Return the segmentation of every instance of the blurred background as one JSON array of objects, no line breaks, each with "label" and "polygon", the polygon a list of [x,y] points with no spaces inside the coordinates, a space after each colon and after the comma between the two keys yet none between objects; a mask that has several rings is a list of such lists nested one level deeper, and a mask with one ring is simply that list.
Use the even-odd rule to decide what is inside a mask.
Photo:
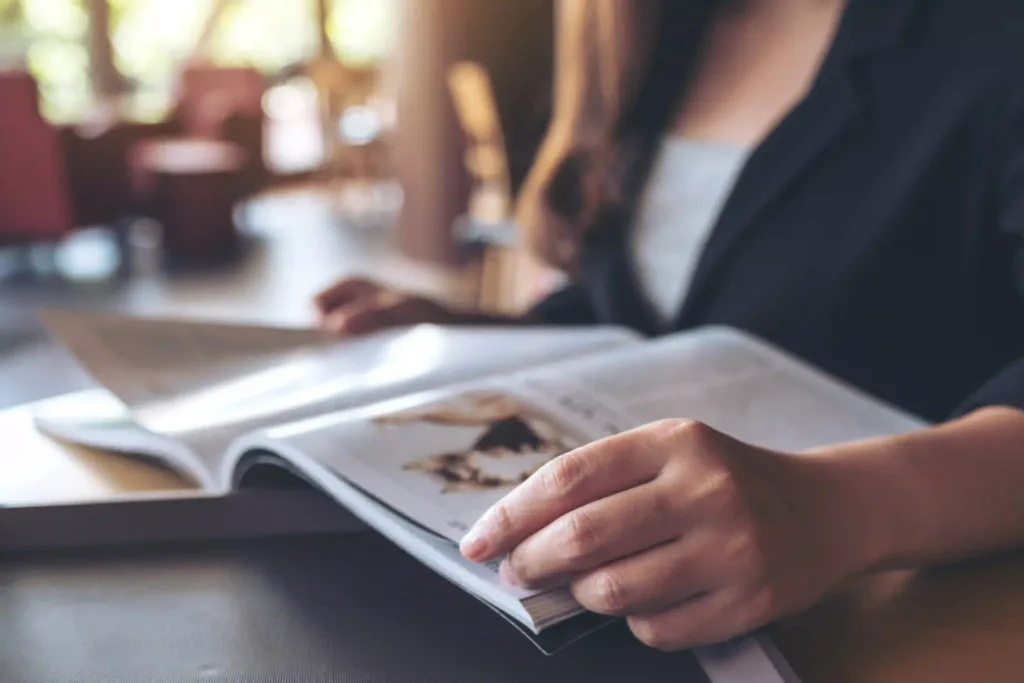
[{"label": "blurred background", "polygon": [[503,311],[519,310],[559,281],[517,247],[510,209],[547,124],[552,81],[555,0],[0,0],[0,405],[37,398],[30,389],[57,394],[75,380],[39,381],[40,375],[74,378],[66,358],[48,344],[33,315],[38,307],[74,307],[291,325],[310,324],[312,294],[344,275],[363,274],[449,301]]}]

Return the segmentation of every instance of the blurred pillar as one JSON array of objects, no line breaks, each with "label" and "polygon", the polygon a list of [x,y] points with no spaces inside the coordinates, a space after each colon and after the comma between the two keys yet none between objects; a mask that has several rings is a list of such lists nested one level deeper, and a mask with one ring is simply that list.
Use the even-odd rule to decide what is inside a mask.
[{"label": "blurred pillar", "polygon": [[90,65],[90,75],[93,91],[96,96],[102,98],[114,97],[123,93],[125,89],[125,83],[115,65],[110,35],[110,11],[108,0],[86,0],[86,8],[89,18],[89,31],[88,38]]},{"label": "blurred pillar", "polygon": [[554,0],[404,0],[394,68],[398,82],[396,162],[405,193],[405,203],[398,227],[398,246],[411,257],[449,263],[457,259],[451,236],[452,222],[466,209],[470,183],[463,163],[464,141],[448,92],[447,72],[454,63],[466,59],[477,61],[490,73],[510,159],[513,190],[519,185],[546,124],[546,105],[550,98],[554,43]]},{"label": "blurred pillar", "polygon": [[330,11],[328,5],[328,0],[316,0],[317,29],[318,45],[318,56],[325,59],[331,59],[335,56],[328,29],[330,15]]}]

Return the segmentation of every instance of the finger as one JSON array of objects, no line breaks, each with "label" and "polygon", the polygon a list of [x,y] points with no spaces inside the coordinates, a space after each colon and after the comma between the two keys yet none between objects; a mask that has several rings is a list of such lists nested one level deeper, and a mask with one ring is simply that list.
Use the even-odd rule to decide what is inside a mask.
[{"label": "finger", "polygon": [[338,336],[345,336],[356,333],[361,329],[373,328],[379,319],[382,323],[385,316],[379,296],[372,296],[356,300],[334,309],[324,316],[322,325],[327,331]]},{"label": "finger", "polygon": [[649,646],[664,651],[676,651],[720,643],[735,637],[747,634],[764,625],[765,621],[762,617],[754,617],[755,611],[733,591],[722,590],[704,594],[674,607],[660,612],[630,616],[626,619],[630,628],[639,640]]},{"label": "finger", "polygon": [[580,604],[589,610],[601,614],[616,616],[651,613],[671,608],[693,598],[716,589],[714,578],[702,562],[697,544],[684,537],[608,563],[573,578],[570,584],[573,595]]},{"label": "finger", "polygon": [[680,496],[656,480],[588,504],[567,513],[525,540],[510,552],[508,559],[511,574],[522,585],[531,586],[559,577],[575,575],[678,538],[682,532]]},{"label": "finger", "polygon": [[421,300],[410,298],[386,290],[379,292],[376,296],[350,304],[329,316],[328,328],[341,335],[359,335],[424,322],[433,318],[427,304]]},{"label": "finger", "polygon": [[654,439],[645,438],[643,431],[635,430],[595,442],[562,455],[545,464],[526,481],[487,511],[465,537],[460,545],[462,552],[468,559],[479,562],[492,560],[509,552],[524,540],[568,512],[591,502],[655,479],[667,456]]},{"label": "finger", "polygon": [[343,322],[342,332],[347,335],[363,335],[397,326],[398,322],[394,306],[376,301],[370,305],[355,311],[348,315]]},{"label": "finger", "polygon": [[366,279],[353,277],[344,279],[315,296],[314,303],[321,315],[325,316],[334,310],[361,298],[369,298],[375,296],[381,289],[379,285]]},{"label": "finger", "polygon": [[365,334],[371,332],[434,321],[439,317],[438,313],[432,310],[430,304],[418,299],[403,296],[388,292],[382,292],[377,298],[375,310],[366,310],[352,315],[348,321],[346,328],[350,334]]}]

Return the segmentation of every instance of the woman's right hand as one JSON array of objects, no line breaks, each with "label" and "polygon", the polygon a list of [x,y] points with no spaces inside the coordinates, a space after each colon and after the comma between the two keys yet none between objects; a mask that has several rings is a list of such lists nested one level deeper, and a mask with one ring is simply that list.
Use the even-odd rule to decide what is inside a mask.
[{"label": "woman's right hand", "polygon": [[424,323],[453,324],[468,322],[472,316],[456,312],[430,299],[401,292],[371,280],[356,278],[346,278],[333,285],[316,296],[314,301],[319,315],[321,327],[338,336],[360,335],[391,328]]}]

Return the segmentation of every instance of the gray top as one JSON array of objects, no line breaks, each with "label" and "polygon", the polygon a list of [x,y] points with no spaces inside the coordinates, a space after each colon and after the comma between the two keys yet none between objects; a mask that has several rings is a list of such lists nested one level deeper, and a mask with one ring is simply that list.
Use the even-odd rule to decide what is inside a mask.
[{"label": "gray top", "polygon": [[714,225],[749,155],[748,148],[725,144],[705,142],[669,136],[663,142],[643,195],[631,239],[631,247],[640,283],[646,296],[665,322],[670,320],[681,306],[704,244]]}]

